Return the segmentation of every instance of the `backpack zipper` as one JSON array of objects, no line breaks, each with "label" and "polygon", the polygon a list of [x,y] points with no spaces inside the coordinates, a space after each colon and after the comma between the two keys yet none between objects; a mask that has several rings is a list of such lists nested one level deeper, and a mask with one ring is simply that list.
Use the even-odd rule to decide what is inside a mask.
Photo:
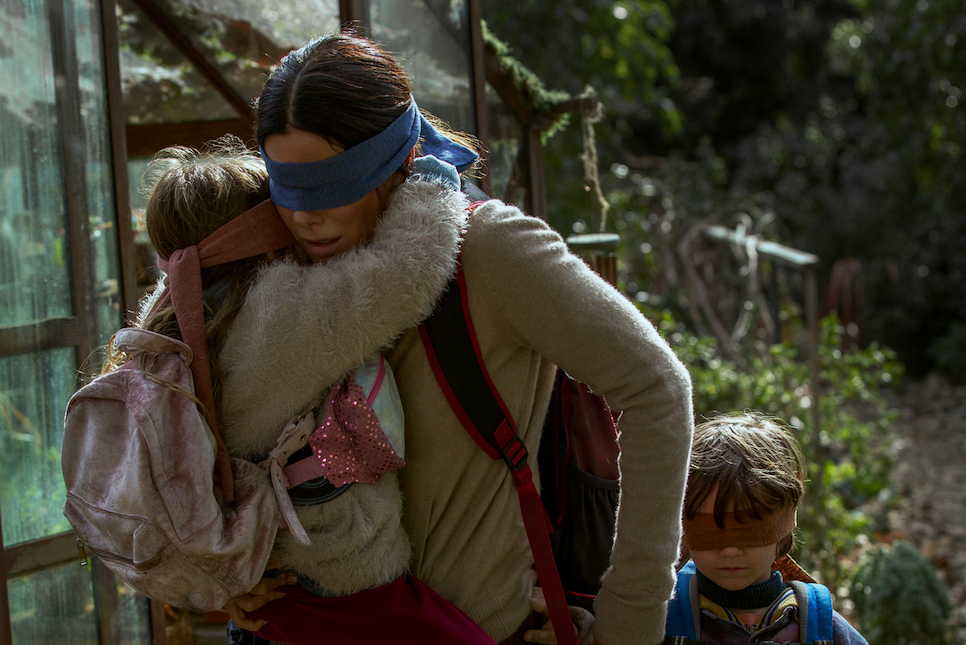
[{"label": "backpack zipper", "polygon": [[137,563],[132,560],[116,554],[98,549],[84,543],[78,538],[77,540],[79,553],[81,558],[81,566],[87,566],[88,560],[85,551],[85,547],[102,560],[117,563],[139,571],[144,571],[149,569],[156,565],[162,558],[163,553],[160,552],[151,558],[141,563]]}]

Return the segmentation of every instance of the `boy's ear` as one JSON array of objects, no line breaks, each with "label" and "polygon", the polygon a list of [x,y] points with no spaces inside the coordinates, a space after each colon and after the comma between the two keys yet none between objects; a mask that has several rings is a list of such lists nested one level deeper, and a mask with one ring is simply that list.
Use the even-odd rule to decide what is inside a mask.
[{"label": "boy's ear", "polygon": [[789,555],[795,544],[794,532],[788,535],[776,544],[776,560],[788,555]]}]

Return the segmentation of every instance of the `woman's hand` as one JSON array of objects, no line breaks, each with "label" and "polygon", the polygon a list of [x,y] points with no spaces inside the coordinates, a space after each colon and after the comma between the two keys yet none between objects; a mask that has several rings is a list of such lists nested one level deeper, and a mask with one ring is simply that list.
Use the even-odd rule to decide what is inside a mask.
[{"label": "woman's hand", "polygon": [[247,617],[247,613],[255,610],[274,600],[284,597],[284,592],[276,591],[277,587],[296,583],[298,579],[297,575],[293,573],[284,573],[275,577],[262,577],[252,590],[246,594],[229,600],[223,608],[229,615],[236,626],[251,632],[257,632],[268,622],[264,620],[252,620]]},{"label": "woman's hand", "polygon": [[549,645],[556,645],[557,641],[552,624],[549,619],[549,612],[542,587],[534,587],[532,591],[531,602],[531,606],[532,610],[540,614],[544,619],[542,628],[530,630],[524,633],[523,639],[528,642],[539,643]]},{"label": "woman's hand", "polygon": [[[549,618],[549,612],[542,587],[534,587],[532,591],[531,606],[532,610],[538,613],[545,619],[541,629],[528,630],[523,636],[523,641],[551,645],[556,645],[557,641],[552,624]],[[597,641],[593,641],[593,628],[594,616],[583,608],[570,606],[571,617],[577,630],[578,642],[582,645],[599,645]]]}]

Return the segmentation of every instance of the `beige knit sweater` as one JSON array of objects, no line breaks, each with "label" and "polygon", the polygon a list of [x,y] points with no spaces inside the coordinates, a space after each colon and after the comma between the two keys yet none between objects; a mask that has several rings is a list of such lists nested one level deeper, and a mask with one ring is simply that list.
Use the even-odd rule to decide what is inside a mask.
[{"label": "beige knit sweater", "polygon": [[[543,223],[497,201],[489,201],[473,214],[464,236],[462,255],[471,314],[488,370],[508,406],[530,453],[535,456],[556,365],[603,394],[614,409],[624,411],[620,424],[622,494],[612,568],[597,599],[595,638],[609,645],[642,645],[662,641],[667,597],[671,595],[692,426],[689,374],[650,324],[630,302],[569,253],[563,240]],[[530,611],[529,592],[535,576],[514,486],[504,462],[488,458],[463,429],[437,386],[416,330],[408,331],[389,355],[406,411],[407,466],[400,472],[404,499],[404,524],[413,544],[412,571],[480,623],[498,642],[511,634]]]}]

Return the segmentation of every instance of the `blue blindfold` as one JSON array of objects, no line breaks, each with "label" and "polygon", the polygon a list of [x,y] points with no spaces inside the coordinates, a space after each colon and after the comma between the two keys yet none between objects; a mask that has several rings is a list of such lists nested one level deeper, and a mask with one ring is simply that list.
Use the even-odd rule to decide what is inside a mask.
[{"label": "blue blindfold", "polygon": [[422,154],[433,156],[454,166],[462,172],[474,163],[478,156],[474,151],[445,137],[422,116],[413,98],[409,108],[382,132],[359,144],[327,160],[309,163],[292,163],[276,162],[269,159],[263,148],[260,152],[270,177],[271,199],[279,206],[290,209],[308,211],[339,207],[356,202],[374,190],[399,169],[417,142],[421,142]]}]

